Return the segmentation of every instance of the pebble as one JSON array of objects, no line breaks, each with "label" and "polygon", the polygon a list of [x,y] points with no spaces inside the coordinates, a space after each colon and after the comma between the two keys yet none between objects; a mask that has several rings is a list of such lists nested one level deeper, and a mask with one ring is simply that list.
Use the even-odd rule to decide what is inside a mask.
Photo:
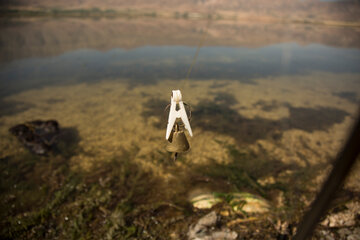
[{"label": "pebble", "polygon": [[216,240],[220,239],[225,240],[234,240],[236,239],[238,235],[236,232],[232,231],[226,227],[219,230],[220,229],[215,229],[217,223],[218,217],[215,211],[210,212],[210,213],[199,219],[197,223],[191,225],[187,234],[189,240]]},{"label": "pebble", "polygon": [[343,211],[335,213],[329,214],[320,224],[324,226],[333,228],[342,227],[347,227],[354,226],[356,223],[356,219],[355,221],[356,216],[360,210],[360,203],[356,202],[350,202],[345,205],[347,209]]},{"label": "pebble", "polygon": [[340,239],[353,240],[360,240],[360,228],[351,229],[349,228],[342,228],[337,231],[338,235],[339,233]]},{"label": "pebble", "polygon": [[260,185],[264,187],[265,186],[273,184],[275,184],[276,181],[274,177],[272,176],[268,177],[267,177],[259,179],[257,181]]}]

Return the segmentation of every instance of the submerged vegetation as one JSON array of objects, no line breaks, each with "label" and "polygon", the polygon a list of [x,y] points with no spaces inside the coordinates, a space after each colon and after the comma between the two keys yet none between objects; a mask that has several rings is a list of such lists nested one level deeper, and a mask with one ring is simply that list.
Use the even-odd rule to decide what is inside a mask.
[{"label": "submerged vegetation", "polygon": [[[347,100],[332,94],[319,97],[319,101],[312,107],[279,94],[272,100],[263,100],[263,95],[259,94],[252,98],[246,96],[248,91],[260,92],[266,88],[260,80],[251,84],[226,81],[222,82],[197,80],[184,92],[191,103],[194,133],[194,138],[189,138],[191,150],[183,154],[175,161],[165,149],[164,128],[166,124],[166,108],[168,96],[160,97],[160,93],[172,88],[173,81],[163,82],[158,85],[134,86],[112,81],[80,85],[56,86],[24,92],[6,100],[24,102],[31,106],[24,111],[12,112],[0,118],[1,129],[0,192],[1,204],[0,239],[90,239],[94,238],[119,239],[188,239],[188,233],[201,218],[214,210],[219,219],[215,229],[225,228],[238,234],[239,238],[254,239],[271,239],[291,237],[300,218],[311,202],[331,166],[328,161],[337,145],[332,136],[341,131],[349,124],[350,110],[340,110],[339,106]],[[41,156],[32,155],[7,129],[33,115],[56,119],[59,123],[60,129],[57,141],[47,155]],[[336,209],[344,209],[349,202],[356,200],[356,191],[342,191]],[[273,80],[272,85],[280,83],[283,92],[296,96],[292,86]],[[265,211],[250,212],[246,210],[247,199]],[[201,199],[195,206],[193,199]],[[245,91],[238,95],[233,92]],[[336,91],[349,91],[345,88]],[[322,98],[332,100],[323,102]]]},{"label": "submerged vegetation", "polygon": [[[225,200],[211,207],[221,215],[220,225],[227,226],[244,237],[255,238],[278,238],[284,233],[276,226],[276,222],[287,223],[290,230],[301,216],[304,206],[304,201],[310,197],[306,185],[318,169],[313,171],[297,170],[295,174],[279,177],[276,182],[263,183],[258,180],[275,176],[280,169],[291,171],[295,166],[281,166],[264,155],[259,156],[243,149],[241,151],[235,146],[220,142],[227,150],[232,163],[222,165],[215,162],[204,165],[193,164],[189,166],[192,170],[167,183],[143,169],[132,161],[139,150],[135,145],[131,151],[125,151],[108,162],[95,165],[88,171],[72,170],[61,151],[49,157],[31,155],[30,153],[1,159],[1,197],[2,201],[1,222],[1,239],[92,239],[96,238],[117,239],[185,239],[189,226],[211,209],[200,210],[192,207],[190,202],[186,197],[192,186],[206,186],[211,188],[216,197]],[[244,201],[236,202],[233,194],[246,191],[263,197],[271,202],[270,212],[263,214],[253,214],[241,211]],[[177,171],[174,164],[162,166],[171,171]]]},{"label": "submerged vegetation", "polygon": [[[153,238],[160,239],[168,239],[174,229],[178,235],[185,234],[188,226],[189,214],[193,211],[184,198],[176,195],[167,197],[163,191],[169,191],[160,180],[143,171],[135,164],[131,162],[133,157],[137,150],[134,148],[133,152],[125,152],[108,163],[94,167],[90,172],[77,172],[71,171],[65,159],[60,155],[45,157],[34,156],[28,153],[13,158],[1,159],[1,191],[2,205],[1,238],[6,239],[52,239],[56,237],[62,239],[84,239],[100,237],[126,239],[132,238],[143,239]],[[236,182],[242,179],[229,179]],[[217,177],[210,174],[209,177]]]},{"label": "submerged vegetation", "polygon": [[[282,234],[273,223],[280,221],[294,227],[300,218],[307,201],[312,194],[305,189],[310,176],[307,171],[299,172],[293,175],[283,177],[281,181],[261,186],[256,177],[239,163],[234,163],[227,166],[216,164],[196,167],[189,180],[181,178],[169,185],[141,169],[131,162],[134,153],[126,153],[105,164],[96,167],[90,172],[74,172],[69,169],[60,157],[51,160],[53,165],[49,170],[47,160],[42,157],[21,156],[21,163],[12,158],[1,162],[2,202],[1,239],[69,239],[117,238],[122,239],[185,239],[190,225],[210,210],[196,210],[190,205],[183,188],[191,189],[190,184],[205,185],[212,188],[217,197],[225,200],[213,207],[218,213],[222,213],[221,225],[226,225],[244,237],[255,238],[267,237],[276,238]],[[256,193],[263,196],[271,202],[270,212],[265,214],[249,214],[234,208],[233,195],[229,194],[240,190]],[[349,200],[345,198],[336,207],[342,206]],[[241,154],[242,159],[249,158],[247,154]],[[14,179],[14,176],[25,176],[26,178]],[[237,206],[244,206],[241,201]],[[9,169],[8,164],[15,167]]]},{"label": "submerged vegetation", "polygon": [[[140,229],[147,226],[139,221],[143,214],[157,204],[153,202],[151,195],[157,195],[156,186],[159,186],[158,181],[144,172],[131,162],[132,154],[125,152],[120,156],[115,158],[106,165],[101,167],[97,166],[90,172],[77,172],[71,171],[65,159],[61,156],[43,157],[33,156],[29,154],[20,156],[17,158],[1,159],[2,207],[1,235],[3,239],[29,239],[38,238],[52,239],[56,236],[65,239],[93,238],[106,236],[109,240],[116,236],[125,238],[144,234]],[[133,221],[137,218],[139,222]]]}]

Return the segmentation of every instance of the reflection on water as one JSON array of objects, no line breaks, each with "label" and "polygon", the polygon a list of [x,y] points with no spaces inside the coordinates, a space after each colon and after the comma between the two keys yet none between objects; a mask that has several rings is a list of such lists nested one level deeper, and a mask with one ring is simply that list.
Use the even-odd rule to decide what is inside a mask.
[{"label": "reflection on water", "polygon": [[[35,88],[47,85],[100,81],[104,79],[113,79],[120,78],[125,79],[132,84],[148,84],[165,79],[180,79],[184,78],[196,48],[176,46],[166,46],[162,47],[143,47],[130,50],[115,49],[105,52],[90,50],[80,50],[49,58],[33,58],[18,60],[2,66],[0,76],[1,91],[2,95],[20,91],[29,88]],[[256,49],[219,47],[202,47],[194,70],[191,75],[191,79],[232,79],[244,82],[251,82],[254,77],[277,76],[283,74],[304,74],[315,71],[360,73],[360,50],[336,48],[319,45],[300,46],[296,44],[280,44]]]},{"label": "reflection on water", "polygon": [[[348,128],[354,120],[360,94],[360,52],[355,45],[350,49],[319,44],[299,45],[293,37],[285,43],[279,41],[257,48],[221,42],[222,38],[208,37],[216,45],[210,46],[205,42],[189,79],[185,80],[186,73],[191,63],[201,36],[189,34],[195,39],[191,44],[167,43],[165,38],[156,46],[140,46],[133,49],[126,49],[120,45],[110,46],[110,50],[100,51],[85,45],[43,55],[29,54],[22,60],[13,48],[15,58],[0,64],[0,147],[1,193],[4,209],[1,213],[2,236],[21,238],[78,238],[86,236],[129,237],[167,239],[184,239],[190,224],[204,214],[191,207],[191,198],[200,194],[219,193],[224,200],[217,208],[222,212],[224,222],[247,218],[252,214],[236,212],[230,205],[228,193],[249,192],[263,197],[271,203],[271,209],[267,216],[273,219],[295,224],[314,196],[331,167],[330,163],[345,139]],[[185,101],[191,104],[193,110],[192,125],[194,137],[190,139],[191,150],[174,162],[165,149],[166,106],[172,89],[181,89]],[[28,152],[7,130],[12,126],[37,119],[56,119],[60,124],[61,132],[56,146],[49,156],[35,156]],[[261,216],[256,216],[258,222],[249,222],[244,226],[252,231],[261,228],[263,236],[275,237],[280,233]],[[353,203],[352,194],[360,191],[359,177],[355,174],[346,184],[342,204]],[[239,224],[232,228],[245,236],[251,236]],[[227,28],[235,31],[236,27],[228,23]],[[140,42],[136,32],[133,42]],[[173,34],[169,40],[178,39]],[[319,29],[327,33],[333,30]],[[44,39],[44,48],[49,40]],[[210,26],[208,33],[213,34]]]}]

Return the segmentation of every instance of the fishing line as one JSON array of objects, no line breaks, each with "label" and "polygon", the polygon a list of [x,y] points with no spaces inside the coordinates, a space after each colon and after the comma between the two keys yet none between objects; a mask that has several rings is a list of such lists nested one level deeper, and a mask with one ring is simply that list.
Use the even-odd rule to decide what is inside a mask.
[{"label": "fishing line", "polygon": [[188,83],[191,72],[197,60],[200,50],[204,43],[208,35],[207,33],[210,25],[211,19],[209,18],[207,22],[207,24],[202,34],[202,36],[198,46],[197,45],[197,49],[192,61],[192,62],[187,72],[185,80],[183,84],[183,87],[186,87]]}]

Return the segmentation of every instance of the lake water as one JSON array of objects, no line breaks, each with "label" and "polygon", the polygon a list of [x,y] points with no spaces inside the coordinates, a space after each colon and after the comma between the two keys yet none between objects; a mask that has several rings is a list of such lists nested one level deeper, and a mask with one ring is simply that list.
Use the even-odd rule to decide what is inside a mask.
[{"label": "lake water", "polygon": [[[196,52],[196,47],[178,46],[144,46],[128,50],[120,48],[114,48],[107,51],[99,51],[95,49],[77,49],[54,56],[41,58],[37,57],[31,57],[14,61],[6,64],[2,64],[0,76],[1,80],[1,92],[3,96],[26,89],[49,85],[79,82],[91,83],[100,81],[104,79],[127,79],[130,84],[151,84],[166,79],[184,79],[194,56]],[[302,75],[313,72],[349,73],[359,74],[360,70],[360,50],[355,48],[339,48],[318,44],[310,44],[306,46],[301,46],[296,43],[282,43],[256,48],[213,46],[202,47],[194,69],[191,75],[191,79],[196,80],[219,79],[225,79],[243,82],[252,82],[255,78],[287,75]]]},{"label": "lake water", "polygon": [[[185,237],[189,224],[206,210],[197,210],[191,207],[191,199],[197,196],[216,193],[225,194],[248,192],[267,199],[271,207],[268,215],[292,223],[296,223],[319,189],[326,175],[331,169],[331,162],[347,137],[348,131],[355,119],[360,97],[360,48],[358,38],[358,29],[320,26],[182,20],[140,19],[45,19],[14,19],[1,22],[0,101],[1,216],[4,236],[19,238],[57,238],[64,239],[97,236],[117,237],[121,236],[136,237],[140,239],[177,239]],[[166,109],[173,89],[180,89],[185,102],[191,106],[193,137],[187,135],[191,148],[174,162],[173,156],[165,150]],[[53,149],[44,157],[29,152],[9,131],[12,126],[37,119],[43,120],[56,119],[62,130]],[[347,193],[359,191],[359,171],[355,170],[345,186]],[[273,229],[265,219],[256,224],[250,223],[248,229],[261,228],[264,236],[274,236]],[[245,216],[230,211],[224,218],[234,219]],[[227,211],[230,206],[224,201],[220,207]],[[191,74],[186,77],[193,62]],[[235,228],[240,234],[243,228]]]}]

